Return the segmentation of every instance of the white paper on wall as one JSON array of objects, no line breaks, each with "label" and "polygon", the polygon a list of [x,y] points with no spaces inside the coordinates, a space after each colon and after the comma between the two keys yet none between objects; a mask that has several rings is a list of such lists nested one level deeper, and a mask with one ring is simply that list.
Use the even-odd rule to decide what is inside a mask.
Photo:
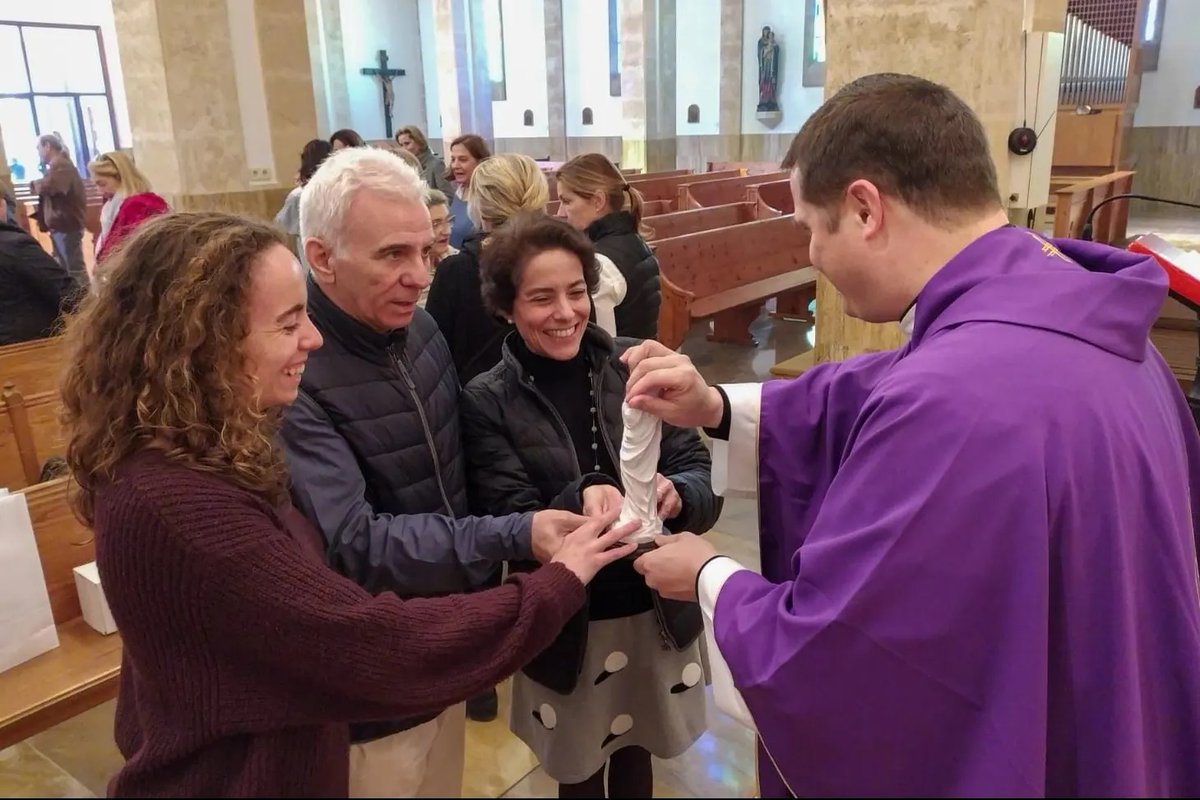
[{"label": "white paper on wall", "polygon": [[638,521],[639,529],[622,540],[625,542],[648,542],[662,532],[662,523],[657,513],[656,476],[661,447],[662,423],[657,417],[631,407],[627,403],[622,406],[624,430],[620,454],[622,483],[625,491],[623,507],[617,524],[621,525],[631,521]]},{"label": "white paper on wall", "polygon": [[0,673],[57,647],[59,642],[25,496],[5,493],[0,496]]}]

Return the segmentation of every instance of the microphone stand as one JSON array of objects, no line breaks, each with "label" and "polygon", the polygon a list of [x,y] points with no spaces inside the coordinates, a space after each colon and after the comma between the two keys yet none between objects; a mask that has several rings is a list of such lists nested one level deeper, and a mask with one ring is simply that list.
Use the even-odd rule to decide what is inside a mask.
[{"label": "microphone stand", "polygon": [[[1195,364],[1196,372],[1190,389],[1187,395],[1187,401],[1192,413],[1195,424],[1200,428],[1200,302],[1193,300],[1171,290],[1170,295],[1197,315],[1197,328],[1198,354]],[[1133,193],[1111,195],[1095,205],[1085,219],[1081,239],[1085,241],[1092,241],[1093,233],[1093,218],[1098,210],[1107,204],[1118,200],[1137,199],[1200,210],[1200,204],[1186,202]]]}]

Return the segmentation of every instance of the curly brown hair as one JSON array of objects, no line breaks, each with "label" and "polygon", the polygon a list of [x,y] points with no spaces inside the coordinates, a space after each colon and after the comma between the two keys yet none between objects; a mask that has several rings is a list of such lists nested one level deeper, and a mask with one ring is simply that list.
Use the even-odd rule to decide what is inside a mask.
[{"label": "curly brown hair", "polygon": [[110,259],[100,291],[87,298],[66,326],[68,369],[62,386],[63,424],[69,438],[67,461],[80,490],[74,493],[75,512],[89,525],[94,523],[95,494],[113,480],[118,463],[142,449],[160,448],[168,459],[193,469],[219,475],[277,504],[286,498],[287,477],[283,458],[273,439],[281,416],[279,410],[260,410],[254,405],[242,345],[248,331],[247,304],[255,263],[270,247],[287,245],[274,227],[228,214],[205,212],[160,215],[146,222]]},{"label": "curly brown hair", "polygon": [[510,315],[519,289],[521,269],[534,257],[549,250],[563,250],[576,256],[582,265],[583,275],[589,294],[595,292],[599,284],[600,272],[593,246],[587,236],[564,221],[549,216],[542,212],[522,212],[494,231],[487,240],[481,254],[480,271],[484,304],[493,313],[503,316]]}]

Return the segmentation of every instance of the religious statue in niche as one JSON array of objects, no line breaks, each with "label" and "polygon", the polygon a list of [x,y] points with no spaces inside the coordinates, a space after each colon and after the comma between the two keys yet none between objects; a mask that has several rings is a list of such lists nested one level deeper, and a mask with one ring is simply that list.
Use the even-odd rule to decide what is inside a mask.
[{"label": "religious statue in niche", "polygon": [[764,26],[757,47],[759,95],[759,101],[757,107],[757,118],[769,125],[774,125],[783,117],[779,106],[778,97],[780,59],[781,51],[771,26]]}]

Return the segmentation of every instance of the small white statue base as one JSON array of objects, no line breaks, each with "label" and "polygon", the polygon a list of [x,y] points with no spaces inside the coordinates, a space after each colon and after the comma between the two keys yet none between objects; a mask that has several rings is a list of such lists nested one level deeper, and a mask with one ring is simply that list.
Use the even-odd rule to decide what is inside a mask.
[{"label": "small white statue base", "polygon": [[656,476],[661,447],[662,423],[657,417],[623,404],[622,411],[624,430],[620,455],[621,478],[624,489],[624,502],[617,525],[633,521],[640,523],[637,531],[622,539],[627,543],[649,544],[662,530],[662,522],[658,515]]}]

